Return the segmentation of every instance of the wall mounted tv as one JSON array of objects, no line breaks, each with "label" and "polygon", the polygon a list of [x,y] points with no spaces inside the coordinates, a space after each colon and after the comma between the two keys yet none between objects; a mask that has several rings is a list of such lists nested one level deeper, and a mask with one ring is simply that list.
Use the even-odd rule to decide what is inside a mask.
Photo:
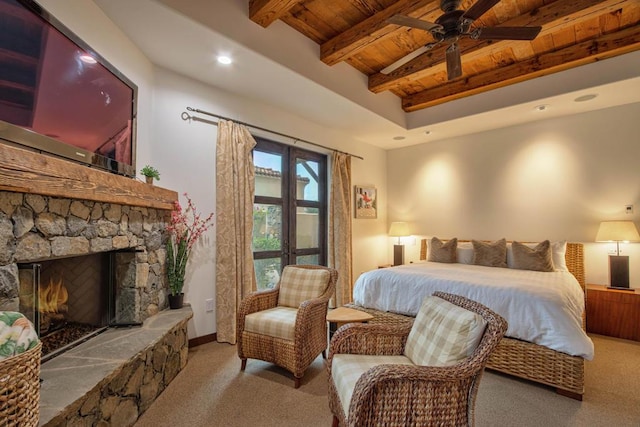
[{"label": "wall mounted tv", "polygon": [[35,2],[31,0],[0,0],[0,98],[0,140],[6,143],[17,144],[46,153],[70,159],[126,176],[135,176],[136,114],[137,86],[123,75],[78,37]]}]

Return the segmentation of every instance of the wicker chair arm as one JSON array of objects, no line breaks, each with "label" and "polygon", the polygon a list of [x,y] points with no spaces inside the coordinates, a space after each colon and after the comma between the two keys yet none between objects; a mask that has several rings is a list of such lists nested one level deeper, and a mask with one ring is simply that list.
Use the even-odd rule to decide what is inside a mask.
[{"label": "wicker chair arm", "polygon": [[413,324],[388,325],[380,324],[368,324],[352,323],[343,326],[336,331],[330,343],[330,353],[328,359],[328,366],[330,371],[333,355],[338,353],[347,354],[390,355],[399,355],[403,354],[407,338]]},{"label": "wicker chair arm", "polygon": [[[412,412],[417,408],[424,408],[429,411],[428,406],[435,404],[441,417],[443,411],[443,402],[449,401],[454,405],[459,405],[460,397],[464,402],[469,391],[470,383],[476,380],[477,370],[463,364],[455,366],[442,367],[426,366],[396,365],[380,365],[370,369],[361,376],[356,383],[349,409],[349,425],[375,425],[377,420],[369,418],[375,416],[371,410],[372,402],[377,401],[376,406],[391,405],[396,413],[403,407],[407,409],[407,413],[399,416],[399,419],[408,421],[413,416]],[[378,407],[376,413],[381,414],[385,412],[383,407]],[[389,398],[397,395],[401,402]],[[387,399],[379,400],[378,396],[387,396]],[[437,415],[434,420],[438,420]]]},{"label": "wicker chair arm", "polygon": [[311,329],[316,328],[318,324],[322,324],[326,322],[326,316],[329,299],[328,295],[327,297],[319,297],[304,301],[299,307],[296,318],[295,333],[295,341],[299,342],[309,336],[307,331]]}]

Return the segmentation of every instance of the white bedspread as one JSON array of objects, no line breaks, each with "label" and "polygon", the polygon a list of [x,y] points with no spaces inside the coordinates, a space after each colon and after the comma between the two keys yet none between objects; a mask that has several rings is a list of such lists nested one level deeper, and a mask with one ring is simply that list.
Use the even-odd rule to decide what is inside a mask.
[{"label": "white bedspread", "polygon": [[485,305],[501,315],[509,322],[506,336],[532,342],[561,352],[591,360],[594,350],[593,343],[581,326],[585,301],[583,292],[574,276],[566,271],[542,272],[461,264],[450,264],[426,262],[375,270],[364,273],[356,280],[354,291],[354,303],[369,308],[415,316],[424,298],[438,290],[468,297]]}]

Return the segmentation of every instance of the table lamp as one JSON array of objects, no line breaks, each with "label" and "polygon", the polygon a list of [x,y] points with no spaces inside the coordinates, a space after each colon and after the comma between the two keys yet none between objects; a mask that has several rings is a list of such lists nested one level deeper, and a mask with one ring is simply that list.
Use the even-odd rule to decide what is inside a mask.
[{"label": "table lamp", "polygon": [[609,255],[610,288],[617,289],[629,289],[629,256],[620,256],[620,251],[619,242],[636,242],[640,241],[640,236],[636,227],[632,221],[603,221],[600,224],[596,238],[596,242],[616,242],[616,255]]},{"label": "table lamp", "polygon": [[394,246],[394,261],[393,265],[395,266],[404,264],[404,246],[401,242],[401,237],[409,236],[410,235],[407,222],[392,222],[390,228],[389,232],[389,236],[396,237],[398,238],[398,242]]}]

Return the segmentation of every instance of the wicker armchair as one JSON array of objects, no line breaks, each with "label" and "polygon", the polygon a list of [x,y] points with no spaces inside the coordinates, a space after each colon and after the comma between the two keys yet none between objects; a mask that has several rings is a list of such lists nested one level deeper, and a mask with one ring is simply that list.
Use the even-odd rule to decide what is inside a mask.
[{"label": "wicker armchair", "polygon": [[[435,426],[473,426],[475,402],[480,379],[489,357],[502,338],[507,329],[507,323],[502,317],[480,304],[460,296],[437,292],[434,295],[481,316],[486,323],[486,329],[475,349],[471,348],[470,356],[451,366],[425,366],[415,365],[403,355],[412,324],[389,325],[375,324],[349,324],[340,328],[331,340],[328,363],[329,381],[329,406],[334,415],[333,426]],[[333,366],[335,357],[339,354],[366,355],[394,356],[404,364],[387,364],[388,360],[365,370],[363,374],[350,380],[356,384],[348,406],[341,403],[337,382],[344,381],[337,377],[340,368]],[[367,359],[362,365],[372,364],[371,358],[349,356],[350,360]],[[332,368],[337,369],[332,376]]]},{"label": "wicker armchair", "polygon": [[326,358],[327,336],[327,326],[326,317],[329,299],[334,293],[338,274],[334,269],[313,265],[286,266],[278,285],[272,290],[254,292],[246,297],[241,303],[237,319],[237,343],[238,355],[241,360],[241,371],[245,370],[247,359],[251,358],[270,362],[282,367],[294,374],[295,388],[298,388],[305,371],[320,353]]}]

